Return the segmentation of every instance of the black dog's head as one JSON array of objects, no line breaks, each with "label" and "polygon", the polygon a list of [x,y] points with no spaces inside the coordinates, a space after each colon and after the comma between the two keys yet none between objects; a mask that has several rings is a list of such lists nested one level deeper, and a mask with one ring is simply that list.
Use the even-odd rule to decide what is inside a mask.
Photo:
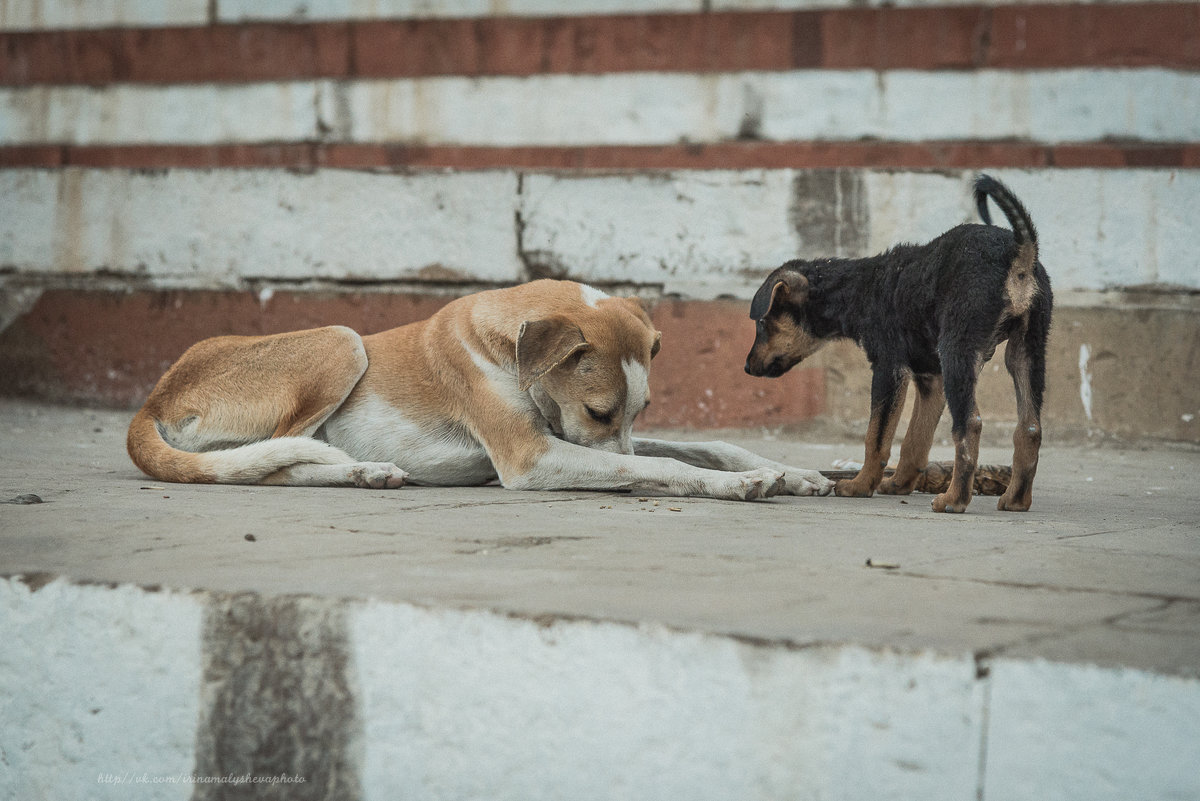
[{"label": "black dog's head", "polygon": [[752,376],[779,377],[821,347],[827,340],[814,335],[806,323],[805,305],[809,303],[810,287],[809,280],[802,270],[804,262],[792,261],[773,271],[756,292],[751,305],[750,316],[756,323],[756,337],[745,364],[745,371]]}]

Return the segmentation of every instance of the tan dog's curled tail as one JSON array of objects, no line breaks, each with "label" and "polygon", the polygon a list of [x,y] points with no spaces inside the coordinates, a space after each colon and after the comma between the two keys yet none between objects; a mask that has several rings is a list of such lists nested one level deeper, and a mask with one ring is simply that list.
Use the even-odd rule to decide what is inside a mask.
[{"label": "tan dog's curled tail", "polygon": [[220,450],[197,453],[177,449],[166,441],[153,414],[143,407],[134,418],[127,434],[127,450],[134,463],[147,475],[163,481],[183,483],[212,483],[253,484],[284,468],[301,463],[316,464],[338,464],[355,462],[346,453],[330,445],[307,437],[278,437]]},{"label": "tan dog's curled tail", "polygon": [[980,175],[975,184],[974,197],[980,217],[985,224],[992,224],[987,202],[990,197],[1002,211],[1012,228],[1018,252],[1011,265],[1006,283],[1006,287],[1014,316],[1023,315],[1030,307],[1037,291],[1037,285],[1033,273],[1038,257],[1038,245],[1036,229],[1026,208],[1003,183],[987,175]]}]

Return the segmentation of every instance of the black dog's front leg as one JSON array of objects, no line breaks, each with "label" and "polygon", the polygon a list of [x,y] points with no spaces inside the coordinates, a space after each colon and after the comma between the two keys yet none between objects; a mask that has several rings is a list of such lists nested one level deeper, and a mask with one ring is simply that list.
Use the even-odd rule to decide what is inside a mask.
[{"label": "black dog's front leg", "polygon": [[855,497],[871,497],[882,479],[883,471],[890,457],[892,443],[904,403],[909,382],[908,372],[898,367],[876,365],[873,372],[871,394],[871,416],[865,440],[865,455],[862,469],[855,478],[838,481],[834,490],[838,496]]}]

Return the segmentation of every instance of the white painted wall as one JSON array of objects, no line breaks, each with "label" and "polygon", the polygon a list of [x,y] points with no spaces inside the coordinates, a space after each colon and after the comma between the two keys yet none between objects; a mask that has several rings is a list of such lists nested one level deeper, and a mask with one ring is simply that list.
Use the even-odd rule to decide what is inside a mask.
[{"label": "white painted wall", "polygon": [[515,225],[516,175],[509,172],[386,174],[329,170],[306,175],[270,170],[147,172],[67,169],[63,170],[0,171],[0,184],[10,193],[0,201],[0,262],[24,271],[71,275],[108,269],[151,280],[158,285],[191,288],[230,287],[250,277],[281,281],[439,279],[460,272],[466,281],[511,282],[519,278]]},{"label": "white painted wall", "polygon": [[[326,170],[303,174],[266,170],[176,170],[152,172],[74,169],[0,171],[0,267],[29,277],[123,273],[166,288],[239,288],[249,281],[300,283],[319,281],[510,283],[522,280],[526,261],[564,270],[581,281],[641,283],[692,298],[750,297],[767,271],[791,257],[830,255],[792,223],[794,170],[688,171],[613,174],[419,171],[402,173]],[[1200,250],[1196,250],[1191,210],[1200,208],[1200,170],[996,170],[1026,203],[1040,232],[1041,254],[1057,290],[1092,290],[1158,284],[1200,289]],[[970,193],[974,172],[860,171],[847,173],[861,179],[868,228],[863,256],[903,241],[926,241],[957,223],[977,220]],[[840,240],[862,239],[862,232],[846,229]]]},{"label": "white painted wall", "polygon": [[724,141],[736,138],[748,113],[762,117],[757,134],[767,141],[879,138],[892,141],[1025,138],[1044,143],[1122,138],[1153,142],[1195,141],[1200,135],[1200,77],[1196,73],[1147,68],[1014,71],[907,71],[833,70],[699,74],[635,73],[468,78],[452,77],[382,80],[178,85],[44,86],[0,89],[0,144],[210,144],[316,140],[505,146],[637,145]]},{"label": "white painted wall", "polygon": [[530,253],[545,255],[593,281],[656,284],[688,295],[712,297],[728,290],[743,295],[751,282],[742,271],[753,270],[790,257],[796,252],[798,238],[788,219],[793,172],[784,170],[753,170],[734,172],[707,172],[643,173],[623,175],[535,174],[525,176],[520,207],[526,223],[522,245]]},{"label": "white painted wall", "polygon": [[[1189,209],[1200,207],[1200,171],[1194,170],[988,170],[1011,187],[1028,207],[1039,233],[1041,257],[1057,289],[1093,289],[1160,283],[1200,289],[1200,260]],[[905,173],[867,172],[866,178],[871,206],[870,251],[877,252],[900,240],[923,241],[942,232],[944,220],[978,221],[970,194],[961,187],[971,174]],[[992,205],[993,221],[1003,222],[1003,215]]]},{"label": "white painted wall", "polygon": [[131,26],[142,27],[204,24],[208,18],[209,0],[103,0],[0,0],[0,30],[67,29]]}]

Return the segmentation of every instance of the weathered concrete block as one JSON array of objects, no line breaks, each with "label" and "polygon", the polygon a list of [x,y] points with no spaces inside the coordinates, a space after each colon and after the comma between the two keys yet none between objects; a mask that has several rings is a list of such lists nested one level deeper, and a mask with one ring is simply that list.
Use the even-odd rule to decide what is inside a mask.
[{"label": "weathered concrete block", "polygon": [[69,28],[103,28],[127,25],[132,27],[166,25],[195,25],[208,23],[209,0],[173,0],[165,3],[160,0],[89,0],[85,2],[58,0],[25,0],[20,3],[6,3],[0,7],[0,29],[9,30]]},{"label": "weathered concrete block", "polygon": [[318,280],[362,281],[511,282],[521,278],[514,221],[517,176],[506,172],[452,174],[435,172],[402,176],[334,171],[299,174],[268,171],[224,171],[116,172],[69,169],[56,172],[9,171],[0,174],[0,183],[11,185],[14,193],[5,199],[6,219],[0,223],[0,263],[24,272],[81,273],[119,273],[166,284],[193,287],[225,286],[256,278],[295,282]]},{"label": "weathered concrete block", "polygon": [[789,218],[792,176],[788,171],[722,171],[626,175],[525,175],[521,191],[522,247],[527,259],[548,275],[569,275],[596,282],[626,282],[654,285],[689,296],[710,297],[722,294],[744,295],[747,284],[795,252],[797,236]]},{"label": "weathered concrete block", "polygon": [[[70,169],[0,171],[0,267],[19,273],[52,275],[125,274],[163,286],[236,287],[255,280],[380,282],[503,283],[541,276],[570,277],[585,281],[647,285],[693,298],[749,297],[768,270],[793,257],[876,254],[900,242],[925,242],[958,223],[977,220],[970,195],[973,171],[767,170],[584,174],[509,171],[384,173],[330,170],[298,175],[267,170],[144,172]],[[1160,285],[1200,289],[1200,264],[1191,243],[1189,211],[1200,197],[1200,174],[1187,170],[996,170],[1027,204],[1040,233],[1040,252],[1057,292]]]},{"label": "weathered concrete block", "polygon": [[196,784],[195,801],[234,798],[275,799],[353,799],[361,796],[359,761],[361,742],[344,603],[336,600],[309,598],[265,598],[252,594],[213,598],[205,613],[203,712],[198,726],[195,775],[202,777],[258,777],[279,779],[278,784],[248,785]]},{"label": "weathered concrete block", "polygon": [[[0,580],[0,704],[4,724],[0,729],[0,796],[8,799],[51,798],[129,799],[140,778],[191,776],[200,703],[198,690],[201,673],[200,636],[203,604],[192,597],[166,592],[149,592],[130,586],[80,585],[36,575]],[[187,800],[191,794],[190,782],[141,784],[139,798]]]},{"label": "weathered concrete block", "polygon": [[1111,138],[1170,143],[1200,139],[1200,120],[1190,111],[1200,106],[1200,84],[1192,73],[1151,68],[1135,70],[1069,69],[1022,73],[998,70],[963,71],[873,70],[690,73],[642,72],[577,75],[450,77],[174,85],[42,86],[0,89],[0,145],[77,144],[228,144],[290,141],[381,142],[416,145],[529,146],[665,145],[681,142],[710,143],[735,140],[802,141],[876,139],[905,142],[1021,138],[1044,143],[1091,141]]},{"label": "weathered concrete block", "polygon": [[[1199,790],[1194,766],[1200,758],[1200,740],[1196,736],[1196,721],[1200,719],[1200,699],[1194,679],[1080,665],[1066,672],[1061,665],[1047,662],[1004,659],[993,665],[987,755],[982,794],[984,798],[1011,801],[1035,797],[1052,801],[1065,801],[1085,795],[1077,789],[1088,785],[1087,798],[1097,801],[1117,801],[1128,798],[1188,798]],[[1119,706],[1105,702],[1110,699],[1123,699]],[[1161,737],[1168,730],[1176,736]]]},{"label": "weathered concrete block", "polygon": [[574,14],[701,11],[701,0],[604,0],[504,0],[498,3],[493,0],[348,0],[223,0],[219,7],[219,16],[222,22],[234,22],[247,19],[323,19],[397,17],[478,17],[500,14],[546,16]]},{"label": "weathered concrete block", "polygon": [[487,797],[498,799],[625,799],[632,793],[645,797],[711,799],[821,798],[831,795],[851,799],[962,799],[975,793],[984,699],[973,660],[852,648],[763,649],[712,636],[592,621],[540,623],[477,612],[366,605],[351,619],[362,691],[365,737],[364,786],[406,796]]},{"label": "weathered concrete block", "polygon": [[162,143],[214,144],[263,141],[301,141],[315,138],[320,133],[316,109],[319,91],[316,83],[295,82],[242,84],[199,84],[162,87],[118,83],[102,89],[78,86],[40,86],[0,91],[0,142],[11,144],[57,142],[85,144],[126,143],[131,144]]}]

